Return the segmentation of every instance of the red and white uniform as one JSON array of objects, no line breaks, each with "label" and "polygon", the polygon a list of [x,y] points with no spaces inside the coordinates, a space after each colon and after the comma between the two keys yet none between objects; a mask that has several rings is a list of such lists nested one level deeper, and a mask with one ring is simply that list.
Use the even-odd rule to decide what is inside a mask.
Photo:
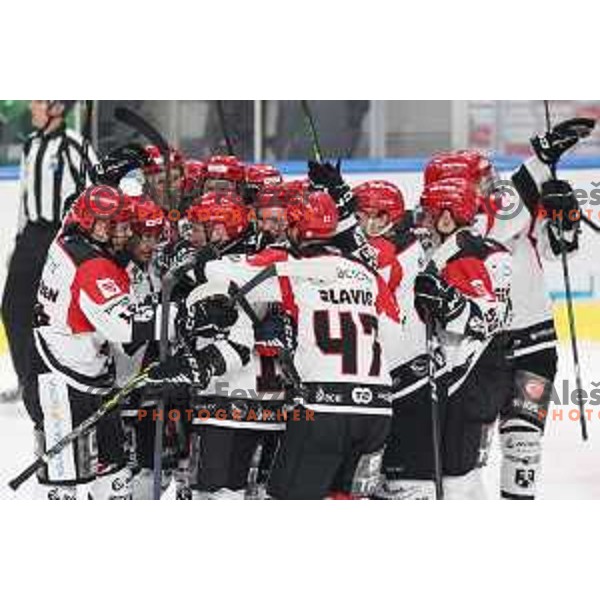
[{"label": "red and white uniform", "polygon": [[400,309],[401,320],[398,328],[387,328],[388,338],[385,343],[388,349],[387,360],[392,380],[392,400],[407,396],[427,383],[426,330],[414,307],[414,279],[425,267],[425,258],[423,249],[419,241],[414,237],[403,249],[398,249],[394,243],[381,236],[370,238],[370,244],[376,249],[378,262],[377,269],[393,294]]},{"label": "red and white uniform", "polygon": [[[301,380],[310,392],[305,405],[314,411],[391,415],[390,401],[387,391],[391,382],[387,366],[383,332],[386,328],[398,326],[399,314],[397,304],[382,278],[377,276],[361,263],[333,254],[322,254],[314,257],[295,259],[282,250],[266,250],[250,258],[228,257],[209,263],[206,268],[206,276],[209,282],[234,280],[240,286],[272,263],[290,261],[290,276],[280,276],[266,281],[247,295],[252,306],[278,301],[297,322],[298,342],[294,363]],[[299,266],[297,276],[293,269]]]},{"label": "red and white uniform", "polygon": [[512,180],[519,195],[518,199],[512,193],[508,199],[512,203],[520,202],[520,211],[509,218],[499,219],[491,215],[479,215],[476,226],[478,232],[505,245],[511,253],[513,275],[511,285],[512,311],[513,314],[509,329],[514,332],[515,340],[512,354],[515,358],[556,346],[556,335],[553,321],[552,304],[546,288],[543,260],[557,260],[549,246],[547,229],[548,220],[538,218],[538,208],[528,201],[532,197],[538,198],[542,183],[549,180],[551,176],[549,168],[536,158],[530,158],[513,175]]},{"label": "red and white uniform", "polygon": [[462,313],[438,333],[445,360],[444,370],[450,373],[449,395],[454,393],[464,381],[493,337],[507,328],[510,322],[511,312],[512,259],[506,248],[499,243],[475,236],[464,230],[453,234],[436,250],[431,258],[438,268],[443,279],[469,300]]},{"label": "red and white uniform", "polygon": [[[440,350],[437,376],[448,375],[448,394],[453,394],[460,388],[495,334],[505,330],[510,320],[511,256],[502,245],[471,234],[463,229],[449,237],[430,257],[438,269],[443,280],[454,287],[468,300],[462,312],[444,328],[438,328],[437,334]],[[394,376],[394,398],[403,398],[428,382],[427,359],[424,353],[414,351],[413,360],[398,367]],[[419,347],[424,348],[425,328],[416,322],[414,328],[420,340]],[[414,333],[402,340],[411,346]],[[420,319],[415,313],[414,318]]]},{"label": "red and white uniform", "polygon": [[[252,349],[249,361],[241,361],[224,340],[220,340],[197,338],[197,350],[212,343],[218,346],[227,363],[227,369],[223,375],[213,377],[207,387],[198,395],[205,398],[213,397],[237,401],[238,408],[247,400],[254,409],[257,403],[270,411],[274,417],[276,410],[280,409],[285,398],[279,365],[275,357],[259,355],[254,349],[254,330],[247,314],[238,306],[239,317],[234,330],[229,332],[227,338],[239,347]],[[208,283],[198,286],[193,293],[198,299],[217,293],[228,294],[231,281],[240,287],[260,271],[258,265],[244,255],[226,255],[218,260],[207,263],[205,273]],[[193,420],[193,424],[269,431],[285,429],[285,421],[277,422],[271,418],[263,418],[259,414],[256,419],[248,420],[221,419],[214,417]],[[268,293],[259,300],[252,300],[252,308],[260,319],[264,316],[270,303]],[[279,300],[279,294],[271,292],[271,299]],[[259,289],[262,295],[262,285]]]},{"label": "red and white uniform", "polygon": [[[109,254],[79,233],[66,230],[59,235],[50,248],[48,258],[43,271],[38,296],[39,313],[35,336],[36,347],[47,368],[62,375],[70,386],[88,393],[104,394],[112,388],[115,378],[114,360],[109,343],[127,344],[159,338],[161,308],[153,304],[138,304],[126,269],[120,266]],[[170,319],[176,317],[174,307]]]}]

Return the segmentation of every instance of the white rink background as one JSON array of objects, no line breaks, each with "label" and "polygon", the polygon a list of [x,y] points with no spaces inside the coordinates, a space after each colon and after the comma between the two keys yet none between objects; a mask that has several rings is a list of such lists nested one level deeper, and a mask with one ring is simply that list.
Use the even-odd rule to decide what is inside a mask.
[{"label": "white rink background", "polygon": [[[543,475],[540,484],[540,499],[600,499],[600,410],[595,408],[592,421],[588,421],[590,440],[584,444],[580,438],[579,423],[568,419],[568,407],[563,407],[563,421],[549,419],[546,432]],[[32,437],[31,424],[21,402],[0,403],[0,499],[27,499],[31,497],[35,483],[25,484],[16,496],[5,483],[31,460]],[[0,226],[0,287],[3,286],[6,270],[6,260],[10,252],[16,224],[16,181],[0,181],[0,202],[2,218]],[[574,288],[590,289],[590,282],[600,276],[596,249],[600,250],[600,240],[587,232],[583,240],[585,250],[572,264]],[[383,178],[393,180],[401,186],[409,206],[414,204],[420,191],[420,175],[416,173],[366,174],[347,177],[354,183],[366,179]],[[580,348],[583,365],[584,387],[588,387],[592,381],[600,380],[600,344],[585,341]],[[496,435],[489,466],[484,470],[489,499],[497,499],[499,465]],[[570,389],[574,389],[572,361],[569,348],[565,344],[560,350],[559,374],[557,381],[570,380]],[[7,354],[0,356],[0,390],[15,386],[15,378]],[[600,178],[595,171],[575,170],[564,174],[578,187],[590,189],[589,181]],[[551,265],[548,271],[549,288],[561,290],[560,271],[556,265]]]}]

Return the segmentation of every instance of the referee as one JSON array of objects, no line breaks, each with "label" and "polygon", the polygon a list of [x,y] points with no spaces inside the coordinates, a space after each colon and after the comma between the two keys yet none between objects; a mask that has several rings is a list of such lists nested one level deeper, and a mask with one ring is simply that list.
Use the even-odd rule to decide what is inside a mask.
[{"label": "referee", "polygon": [[31,380],[30,371],[33,342],[32,336],[33,310],[40,278],[50,244],[59,230],[65,209],[74,198],[89,182],[90,167],[97,162],[94,151],[87,145],[87,160],[81,162],[84,151],[81,136],[65,127],[65,116],[76,102],[69,100],[33,100],[30,104],[34,132],[25,141],[21,158],[19,222],[14,251],[10,259],[2,303],[2,317],[14,366],[28,412],[37,411],[27,400],[27,383]]}]

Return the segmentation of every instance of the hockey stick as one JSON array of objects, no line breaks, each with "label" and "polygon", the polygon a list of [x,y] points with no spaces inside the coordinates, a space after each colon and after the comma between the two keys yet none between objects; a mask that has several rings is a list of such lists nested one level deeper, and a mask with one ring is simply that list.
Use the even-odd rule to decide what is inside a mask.
[{"label": "hockey stick", "polygon": [[[134,130],[147,139],[158,148],[163,158],[166,176],[165,186],[167,206],[171,207],[171,194],[170,149],[168,143],[162,134],[140,115],[125,107],[117,107],[113,113],[116,119]],[[159,348],[159,356],[161,362],[166,360],[168,353],[168,326],[170,299],[173,288],[176,282],[175,277],[169,278],[168,273],[163,280],[163,286],[161,294],[161,302],[162,306]],[[160,499],[162,478],[162,460],[164,423],[162,418],[157,418],[155,425],[153,487],[153,498],[156,500]],[[157,399],[157,413],[160,417],[164,410],[165,400],[162,396]]]},{"label": "hockey stick", "polygon": [[159,148],[161,154],[166,155],[169,151],[169,145],[161,133],[140,115],[126,107],[119,106],[115,108],[114,115],[116,120],[128,126],[150,141],[151,143]]},{"label": "hockey stick", "polygon": [[436,363],[435,354],[437,343],[437,338],[435,332],[435,322],[431,314],[425,321],[426,329],[426,348],[428,364],[428,381],[430,390],[431,400],[432,445],[434,464],[434,477],[436,493],[436,500],[444,500],[443,477],[442,452],[440,405],[436,377]]},{"label": "hockey stick", "polygon": [[85,102],[86,112],[84,124],[82,130],[82,136],[83,140],[82,145],[82,154],[79,173],[79,183],[82,192],[86,187],[86,173],[91,171],[88,154],[91,143],[93,111],[94,104],[94,100],[86,100]]},{"label": "hockey stick", "polygon": [[18,475],[8,483],[9,487],[15,491],[26,481],[34,475],[38,469],[46,464],[55,456],[59,454],[62,450],[81,436],[88,432],[92,428],[109,412],[116,408],[122,401],[127,396],[135,389],[144,383],[147,376],[147,371],[152,367],[149,366],[127,383],[122,389],[109,399],[104,402],[97,411],[96,411],[39,457]]},{"label": "hockey stick", "polygon": [[[232,300],[238,303],[242,309],[248,316],[251,320],[254,326],[257,327],[261,324],[261,321],[249,302],[246,296],[240,293],[240,289],[235,282],[230,282],[230,289],[232,292]],[[291,354],[286,348],[280,350],[279,358],[285,371],[292,380],[292,383],[298,388],[302,386],[302,382],[299,374],[297,370]]]},{"label": "hockey stick", "polygon": [[581,220],[596,233],[600,232],[600,225],[599,225],[594,222],[588,217],[585,215],[581,214]]},{"label": "hockey stick", "polygon": [[[583,390],[576,329],[570,277],[568,259],[566,248],[566,243],[564,237],[564,225],[561,217],[558,221],[558,228],[560,241],[561,255],[561,259],[565,289],[566,302],[572,353],[574,365],[579,408],[579,418],[581,430],[581,435],[584,442],[588,439],[587,425],[583,409],[584,405],[582,394]],[[545,113],[547,132],[550,133],[551,129],[551,122],[549,100],[544,100]],[[553,180],[557,180],[556,169],[556,163],[550,165],[551,176]]]},{"label": "hockey stick", "polygon": [[307,100],[301,100],[300,103],[304,114],[307,127],[311,141],[313,153],[315,158],[318,162],[322,162],[323,156],[319,139],[310,107]]},{"label": "hockey stick", "polygon": [[217,113],[221,130],[226,146],[228,154],[235,157],[235,151],[233,143],[228,131],[226,120],[224,108],[222,100],[217,100],[216,105]]}]

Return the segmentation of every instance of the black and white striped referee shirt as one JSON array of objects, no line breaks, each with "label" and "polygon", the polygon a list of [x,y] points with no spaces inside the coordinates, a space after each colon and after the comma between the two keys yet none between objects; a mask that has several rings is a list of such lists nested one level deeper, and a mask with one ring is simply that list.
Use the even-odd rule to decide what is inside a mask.
[{"label": "black and white striped referee shirt", "polygon": [[[81,135],[63,126],[45,135],[39,131],[32,133],[25,142],[21,162],[19,233],[29,223],[35,223],[59,226],[64,215],[65,206],[70,202],[77,191],[77,184],[79,180],[83,150]],[[88,145],[88,165],[96,164],[97,159],[93,149]],[[89,167],[86,171],[86,186],[90,184]]]}]

